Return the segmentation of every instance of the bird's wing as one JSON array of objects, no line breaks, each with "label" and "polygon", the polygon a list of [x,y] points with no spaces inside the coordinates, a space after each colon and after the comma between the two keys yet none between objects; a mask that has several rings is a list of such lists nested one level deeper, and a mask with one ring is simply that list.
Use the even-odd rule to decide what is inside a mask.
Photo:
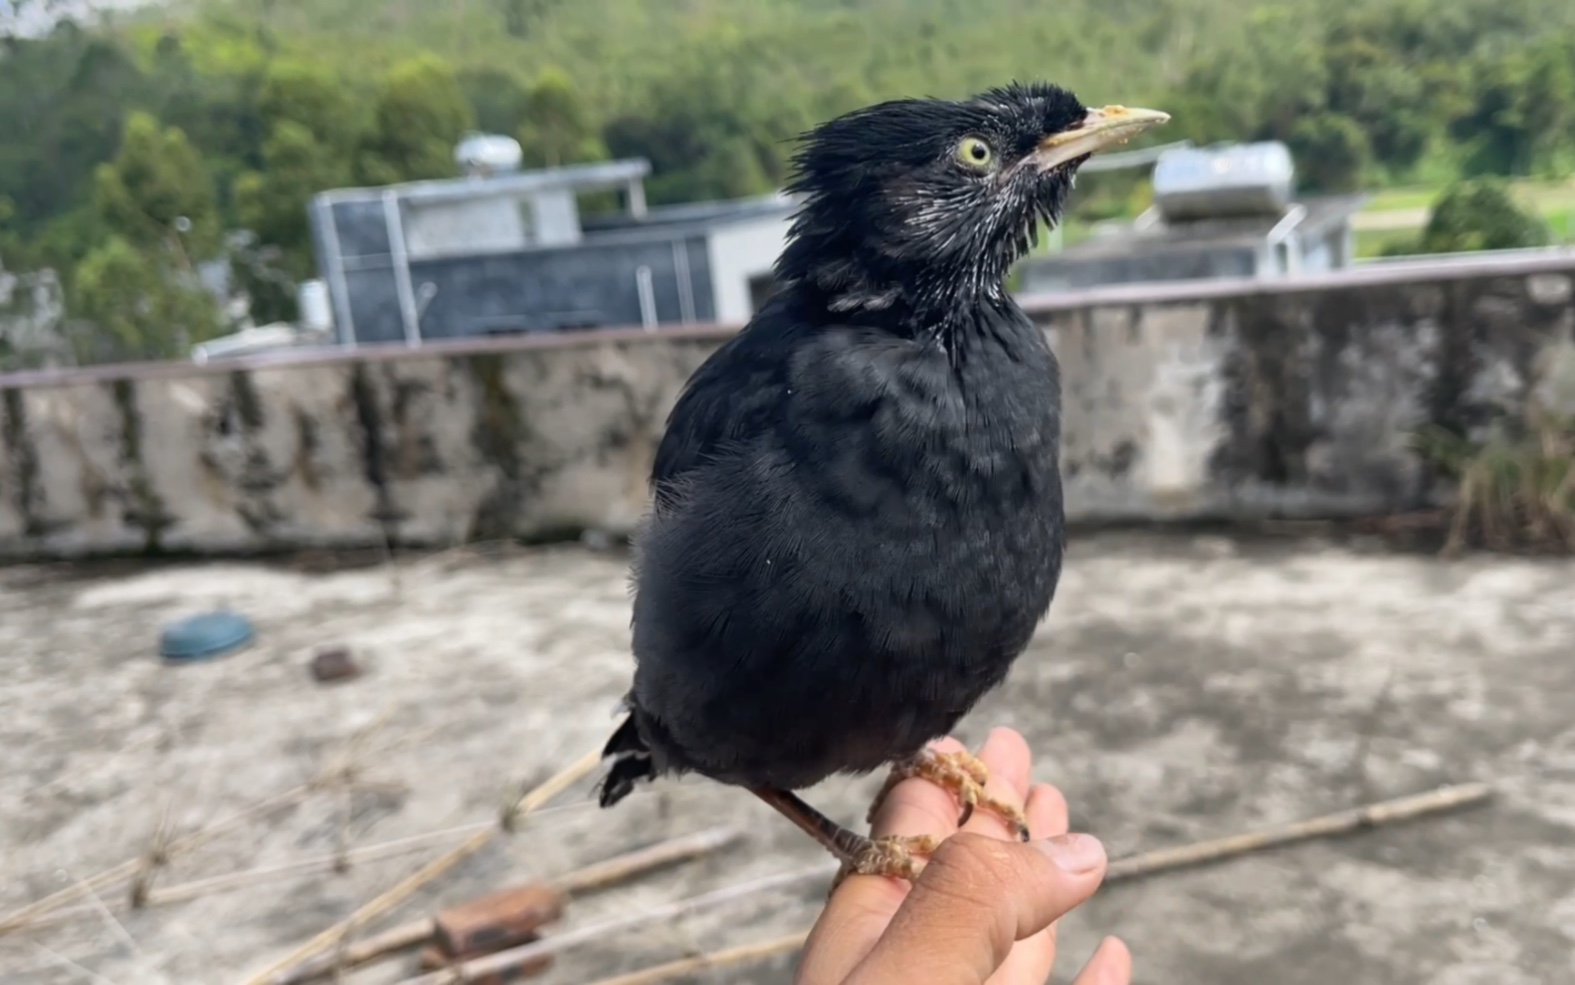
[{"label": "bird's wing", "polygon": [[793,339],[798,333],[788,321],[769,310],[711,355],[690,378],[668,418],[666,429],[656,452],[650,483],[660,505],[668,501],[687,475],[730,446],[747,440],[772,427],[782,414],[788,387],[788,362]]}]

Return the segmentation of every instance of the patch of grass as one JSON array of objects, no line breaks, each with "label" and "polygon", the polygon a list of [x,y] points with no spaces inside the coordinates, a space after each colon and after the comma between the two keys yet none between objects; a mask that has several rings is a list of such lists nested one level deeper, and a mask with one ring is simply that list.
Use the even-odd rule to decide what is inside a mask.
[{"label": "patch of grass", "polygon": [[1402,211],[1429,208],[1439,192],[1439,188],[1430,186],[1386,189],[1375,194],[1368,203],[1364,211],[1376,212],[1391,211]]},{"label": "patch of grass", "polygon": [[1421,230],[1417,229],[1368,229],[1356,230],[1354,234],[1355,251],[1357,258],[1368,258],[1415,253],[1418,249],[1418,235]]},{"label": "patch of grass", "polygon": [[1514,182],[1511,186],[1511,193],[1525,205],[1544,214],[1575,208],[1575,177],[1555,181],[1539,181],[1525,180]]},{"label": "patch of grass", "polygon": [[[1356,255],[1362,259],[1409,252],[1426,222],[1427,214],[1441,192],[1442,187],[1424,186],[1410,186],[1383,190],[1375,194],[1362,213],[1418,212],[1422,220],[1413,228],[1389,228],[1357,229],[1356,234]],[[1549,226],[1557,242],[1575,243],[1575,178],[1560,180],[1519,179],[1509,184],[1510,193],[1519,203],[1539,216]]]},{"label": "patch of grass", "polygon": [[1553,210],[1544,214],[1544,218],[1555,236],[1560,242],[1569,243],[1575,243],[1575,207],[1567,207]]},{"label": "patch of grass", "polygon": [[[1510,183],[1511,193],[1526,206],[1544,214],[1575,207],[1575,177],[1560,180],[1518,179]],[[1442,189],[1442,184],[1390,188],[1375,192],[1363,211],[1370,212],[1400,211],[1430,208]]]},{"label": "patch of grass", "polygon": [[1418,451],[1458,481],[1456,498],[1447,511],[1449,527],[1444,553],[1455,556],[1469,548],[1575,554],[1575,423],[1542,421],[1522,436],[1498,435],[1476,444],[1450,431],[1434,428],[1417,435]]}]

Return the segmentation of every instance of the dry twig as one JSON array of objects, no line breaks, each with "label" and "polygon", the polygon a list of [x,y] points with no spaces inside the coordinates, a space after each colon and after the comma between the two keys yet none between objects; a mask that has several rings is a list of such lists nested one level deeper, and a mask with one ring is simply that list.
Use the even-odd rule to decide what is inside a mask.
[{"label": "dry twig", "polygon": [[[128,860],[25,906],[0,919],[0,937],[25,927],[41,916],[123,880],[134,878],[145,863],[145,855]],[[319,778],[245,808],[233,815],[169,842],[163,851],[167,857],[194,850],[229,829],[257,815],[295,803],[323,785],[325,778]]]},{"label": "dry twig", "polygon": [[696,972],[762,961],[799,950],[803,947],[809,933],[805,931],[770,940],[676,960],[655,966],[597,981],[592,985],[653,985]]},{"label": "dry twig", "polygon": [[582,894],[611,886],[657,868],[719,850],[737,841],[742,833],[736,828],[721,826],[661,842],[586,866],[551,880],[549,885],[568,895]]},{"label": "dry twig", "polygon": [[192,900],[208,894],[249,887],[260,882],[316,871],[346,871],[351,865],[420,852],[431,837],[411,838],[320,856],[191,881],[151,891],[146,900],[146,905],[164,905]]},{"label": "dry twig", "polygon": [[[150,883],[152,872],[182,854],[192,852],[229,830],[254,817],[298,803],[313,793],[343,783],[354,783],[355,761],[367,752],[367,745],[377,732],[392,719],[397,709],[389,708],[352,739],[348,749],[336,760],[307,782],[251,805],[223,819],[201,827],[182,837],[173,837],[169,823],[169,804],[160,816],[149,852],[121,863],[24,906],[0,919],[0,936],[58,921],[41,919],[82,898],[127,880],[133,880],[131,898],[133,907],[142,905],[154,896]],[[96,908],[83,908],[73,912],[96,912]]]},{"label": "dry twig", "polygon": [[[184,902],[210,894],[248,887],[257,883],[318,870],[334,869],[346,858],[336,854],[302,859],[194,880],[150,891],[143,905],[156,906]],[[347,858],[350,863],[362,863],[420,851],[432,842],[492,827],[492,822],[482,822],[392,840],[351,850]],[[6,929],[17,931],[33,930],[100,913],[97,905],[79,904],[21,920]],[[129,908],[129,902],[121,900],[121,908]]]},{"label": "dry twig", "polygon": [[[579,894],[600,889],[662,866],[717,850],[737,840],[742,835],[736,828],[717,827],[636,850],[571,872],[550,881],[548,885],[567,895]],[[345,946],[342,951],[320,955],[293,968],[283,979],[284,985],[294,985],[366,964],[386,955],[424,943],[432,937],[435,929],[434,919],[428,918],[407,923]]]},{"label": "dry twig", "polygon": [[616,918],[553,934],[534,942],[460,963],[433,973],[402,981],[398,985],[457,985],[490,974],[504,972],[544,956],[557,954],[582,944],[603,940],[609,935],[641,924],[673,919],[696,911],[734,902],[754,894],[833,876],[835,866],[818,865],[808,869],[785,873],[737,884],[697,896],[654,907],[632,915]]},{"label": "dry twig", "polygon": [[1311,819],[1172,848],[1160,849],[1114,860],[1109,865],[1105,881],[1110,882],[1140,877],[1184,867],[1242,855],[1267,848],[1322,837],[1329,837],[1400,822],[1425,815],[1464,807],[1484,801],[1492,795],[1491,786],[1481,783],[1468,783],[1438,788],[1430,792],[1372,804]]},{"label": "dry twig", "polygon": [[[1472,783],[1443,787],[1428,793],[1381,802],[1316,818],[1199,843],[1148,852],[1110,862],[1105,881],[1109,883],[1172,870],[1186,866],[1222,860],[1266,848],[1321,837],[1329,837],[1394,823],[1482,802],[1492,794],[1487,784]],[[779,939],[683,959],[602,980],[593,985],[654,985],[691,972],[761,960],[802,947],[808,931]],[[429,975],[399,985],[443,985],[470,980]],[[526,951],[560,939],[555,937],[516,951]],[[523,957],[535,957],[549,951],[537,950]],[[581,931],[616,929],[606,925]],[[470,972],[470,964],[458,966]],[[657,919],[672,915],[664,911]]]},{"label": "dry twig", "polygon": [[[381,917],[428,884],[485,847],[504,830],[504,826],[491,826],[472,835],[445,854],[431,861],[402,881],[358,909],[349,917],[313,938],[295,951],[247,979],[245,985],[274,985],[289,980],[287,969],[328,948],[340,947],[353,929]],[[505,823],[511,823],[533,812],[595,770],[602,760],[599,748],[529,791],[505,813]]]}]

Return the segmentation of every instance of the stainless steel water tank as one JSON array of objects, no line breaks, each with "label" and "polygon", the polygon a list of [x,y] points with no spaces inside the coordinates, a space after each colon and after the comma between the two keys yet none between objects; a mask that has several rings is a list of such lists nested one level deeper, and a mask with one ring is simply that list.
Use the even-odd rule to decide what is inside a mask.
[{"label": "stainless steel water tank", "polygon": [[1282,214],[1290,203],[1294,184],[1294,165],[1288,148],[1278,141],[1177,149],[1165,152],[1156,163],[1153,174],[1154,204],[1166,221],[1184,221],[1221,217]]},{"label": "stainless steel water tank", "polygon": [[522,160],[522,149],[518,141],[508,136],[482,133],[469,133],[456,146],[454,155],[456,163],[466,175],[486,175],[518,170]]}]

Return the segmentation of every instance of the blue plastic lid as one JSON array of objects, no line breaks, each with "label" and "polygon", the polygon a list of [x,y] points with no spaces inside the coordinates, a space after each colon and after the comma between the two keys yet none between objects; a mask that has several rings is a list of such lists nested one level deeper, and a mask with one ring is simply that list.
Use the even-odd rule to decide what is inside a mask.
[{"label": "blue plastic lid", "polygon": [[251,642],[255,636],[252,625],[244,616],[228,611],[217,611],[187,618],[168,625],[161,632],[160,653],[165,659],[173,661],[197,661],[211,659],[234,651]]}]

